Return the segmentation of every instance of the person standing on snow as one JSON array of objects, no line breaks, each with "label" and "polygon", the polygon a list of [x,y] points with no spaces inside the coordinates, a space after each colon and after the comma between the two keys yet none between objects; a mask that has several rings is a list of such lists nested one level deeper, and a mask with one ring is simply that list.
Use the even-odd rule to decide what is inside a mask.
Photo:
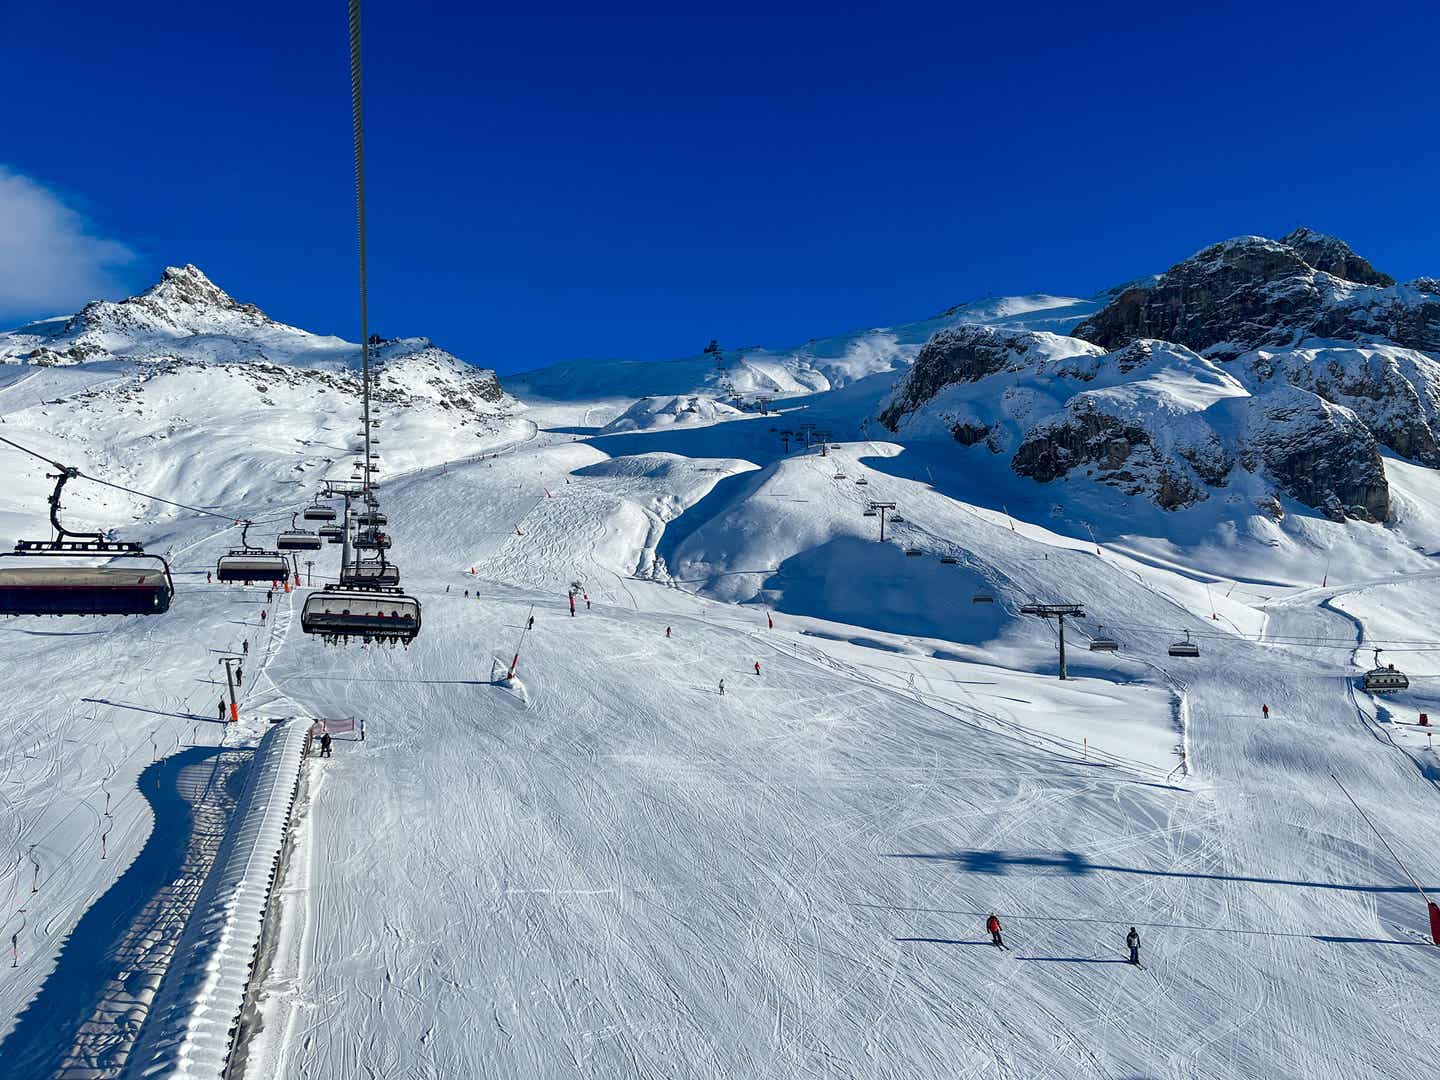
[{"label": "person standing on snow", "polygon": [[248,655],[248,639],[245,639],[242,643],[242,654]]},{"label": "person standing on snow", "polygon": [[754,669],[755,675],[760,676],[760,664],[757,659],[754,664]]},{"label": "person standing on snow", "polygon": [[1269,709],[1268,704],[1262,704],[1262,719],[1268,719],[1269,715]]},{"label": "person standing on snow", "polygon": [[667,639],[671,639],[671,627],[667,626],[666,628],[665,635]]},{"label": "person standing on snow", "polygon": [[243,666],[237,665],[235,673],[235,683],[237,687],[242,686],[243,676]]},{"label": "person standing on snow", "polygon": [[1137,929],[1131,926],[1125,940],[1129,951],[1129,964],[1140,966],[1140,958],[1139,954],[1140,946],[1140,939]]},{"label": "person standing on snow", "polygon": [[591,608],[591,602],[588,593],[584,595],[584,599],[587,611]]},{"label": "person standing on snow", "polygon": [[224,697],[221,697],[218,708],[218,720],[223,723],[225,721],[226,703]]},{"label": "person standing on snow", "polygon": [[266,621],[267,613],[265,609],[261,610],[260,617],[262,624]]},{"label": "person standing on snow", "polygon": [[320,757],[327,758],[331,756],[331,752],[332,738],[330,733],[326,732],[322,734],[320,743],[321,747],[321,752]]},{"label": "person standing on snow", "polygon": [[1002,927],[997,915],[992,912],[987,918],[985,925],[986,930],[990,933],[992,945],[1002,948],[1007,948],[1004,944],[1001,931]]},{"label": "person standing on snow", "polygon": [[719,681],[719,695],[723,697],[725,694],[725,687],[724,680],[722,677]]},{"label": "person standing on snow", "polygon": [[212,583],[212,573],[209,571],[207,571],[207,584]]},{"label": "person standing on snow", "polygon": [[527,624],[527,630],[533,629],[535,619],[533,614],[529,616]]}]

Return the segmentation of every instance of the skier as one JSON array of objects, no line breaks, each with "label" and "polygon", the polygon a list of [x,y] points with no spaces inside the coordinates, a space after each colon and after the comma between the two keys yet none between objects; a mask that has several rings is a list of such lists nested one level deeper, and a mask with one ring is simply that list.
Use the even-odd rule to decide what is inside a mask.
[{"label": "skier", "polygon": [[591,608],[591,602],[588,593],[584,595],[584,599],[587,611]]},{"label": "skier", "polygon": [[757,676],[761,675],[760,674],[760,664],[757,659],[754,664],[754,671]]},{"label": "skier", "polygon": [[332,738],[329,732],[324,732],[321,738],[321,758],[327,758],[331,756],[331,750]]},{"label": "skier", "polygon": [[273,601],[273,588],[271,589],[267,589],[267,603]]},{"label": "skier", "polygon": [[464,598],[469,598],[469,593],[467,588],[464,593]]},{"label": "skier", "polygon": [[450,590],[450,585],[447,584],[446,589],[446,593],[449,594]]},{"label": "skier", "polygon": [[267,613],[265,609],[262,609],[260,616],[262,624],[266,621]]},{"label": "skier", "polygon": [[225,721],[226,703],[224,697],[221,697],[218,708],[218,720],[223,723]]},{"label": "skier", "polygon": [[1262,719],[1268,719],[1269,715],[1269,709],[1268,704],[1262,704]]},{"label": "skier", "polygon": [[1132,926],[1129,930],[1126,939],[1126,944],[1129,950],[1129,963],[1133,965],[1140,966],[1140,939],[1137,929]]},{"label": "skier", "polygon": [[1002,938],[1002,927],[997,915],[991,912],[986,921],[985,927],[991,936],[991,942],[995,947],[1006,948]]},{"label": "skier", "polygon": [[666,628],[665,635],[667,639],[670,639],[672,635],[672,628],[668,626]]},{"label": "skier", "polygon": [[245,639],[242,643],[242,654],[248,655],[248,639]]},{"label": "skier", "polygon": [[212,583],[212,573],[207,570],[207,584]]},{"label": "skier", "polygon": [[719,682],[719,695],[723,697],[725,694],[725,687],[724,680],[722,677]]},{"label": "skier", "polygon": [[235,682],[237,687],[242,686],[243,676],[243,666],[237,665],[236,671]]},{"label": "skier", "polygon": [[533,629],[534,624],[535,620],[533,614],[529,616],[527,623],[527,630]]}]

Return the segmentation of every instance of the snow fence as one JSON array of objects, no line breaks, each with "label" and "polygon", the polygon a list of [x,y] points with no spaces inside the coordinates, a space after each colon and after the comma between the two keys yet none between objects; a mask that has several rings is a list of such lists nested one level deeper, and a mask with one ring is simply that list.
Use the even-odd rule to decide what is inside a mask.
[{"label": "snow fence", "polygon": [[221,1078],[226,1070],[258,952],[263,925],[299,785],[310,720],[293,719],[269,729],[259,743],[235,813],[176,950],[176,958],[165,977],[124,1075],[139,1078]]}]

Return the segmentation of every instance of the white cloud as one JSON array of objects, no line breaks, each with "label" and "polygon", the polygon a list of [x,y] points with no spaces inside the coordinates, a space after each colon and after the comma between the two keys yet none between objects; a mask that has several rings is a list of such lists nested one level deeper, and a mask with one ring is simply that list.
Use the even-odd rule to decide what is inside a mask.
[{"label": "white cloud", "polygon": [[124,291],[114,272],[135,260],[135,254],[123,244],[94,235],[89,222],[54,193],[28,177],[0,165],[0,316],[15,318],[70,313],[91,299],[113,296]]}]

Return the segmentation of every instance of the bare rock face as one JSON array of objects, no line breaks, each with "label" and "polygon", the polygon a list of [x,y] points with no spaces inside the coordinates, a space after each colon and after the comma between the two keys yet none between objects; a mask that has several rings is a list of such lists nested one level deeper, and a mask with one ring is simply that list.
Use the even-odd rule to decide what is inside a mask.
[{"label": "bare rock face", "polygon": [[939,331],[923,346],[889,406],[878,418],[891,430],[903,415],[929,401],[945,386],[956,383],[972,383],[999,372],[1024,370],[1031,362],[1028,355],[1037,338],[1035,334],[978,325],[964,325]]},{"label": "bare rock face", "polygon": [[1207,248],[1155,278],[1122,290],[1104,309],[1075,327],[1074,335],[1113,350],[1139,338],[1150,337],[1181,343],[1213,359],[1227,360],[1262,346],[1285,347],[1312,336],[1353,341],[1380,340],[1415,349],[1440,349],[1440,300],[1421,289],[1393,290],[1394,279],[1376,270],[1339,239],[1299,228],[1280,241],[1242,236]]},{"label": "bare rock face", "polygon": [[1379,447],[1373,435],[1353,413],[1296,387],[1284,387],[1252,399],[1249,436],[1245,464],[1252,469],[1262,466],[1288,496],[1319,509],[1334,520],[1353,518],[1370,522],[1384,521],[1389,513],[1389,492]]},{"label": "bare rock face", "polygon": [[1338,278],[1363,284],[1387,287],[1395,284],[1395,280],[1388,275],[1378,271],[1366,260],[1358,255],[1343,241],[1335,237],[1319,233],[1302,226],[1283,237],[1279,242],[1298,252],[1309,266]]}]

